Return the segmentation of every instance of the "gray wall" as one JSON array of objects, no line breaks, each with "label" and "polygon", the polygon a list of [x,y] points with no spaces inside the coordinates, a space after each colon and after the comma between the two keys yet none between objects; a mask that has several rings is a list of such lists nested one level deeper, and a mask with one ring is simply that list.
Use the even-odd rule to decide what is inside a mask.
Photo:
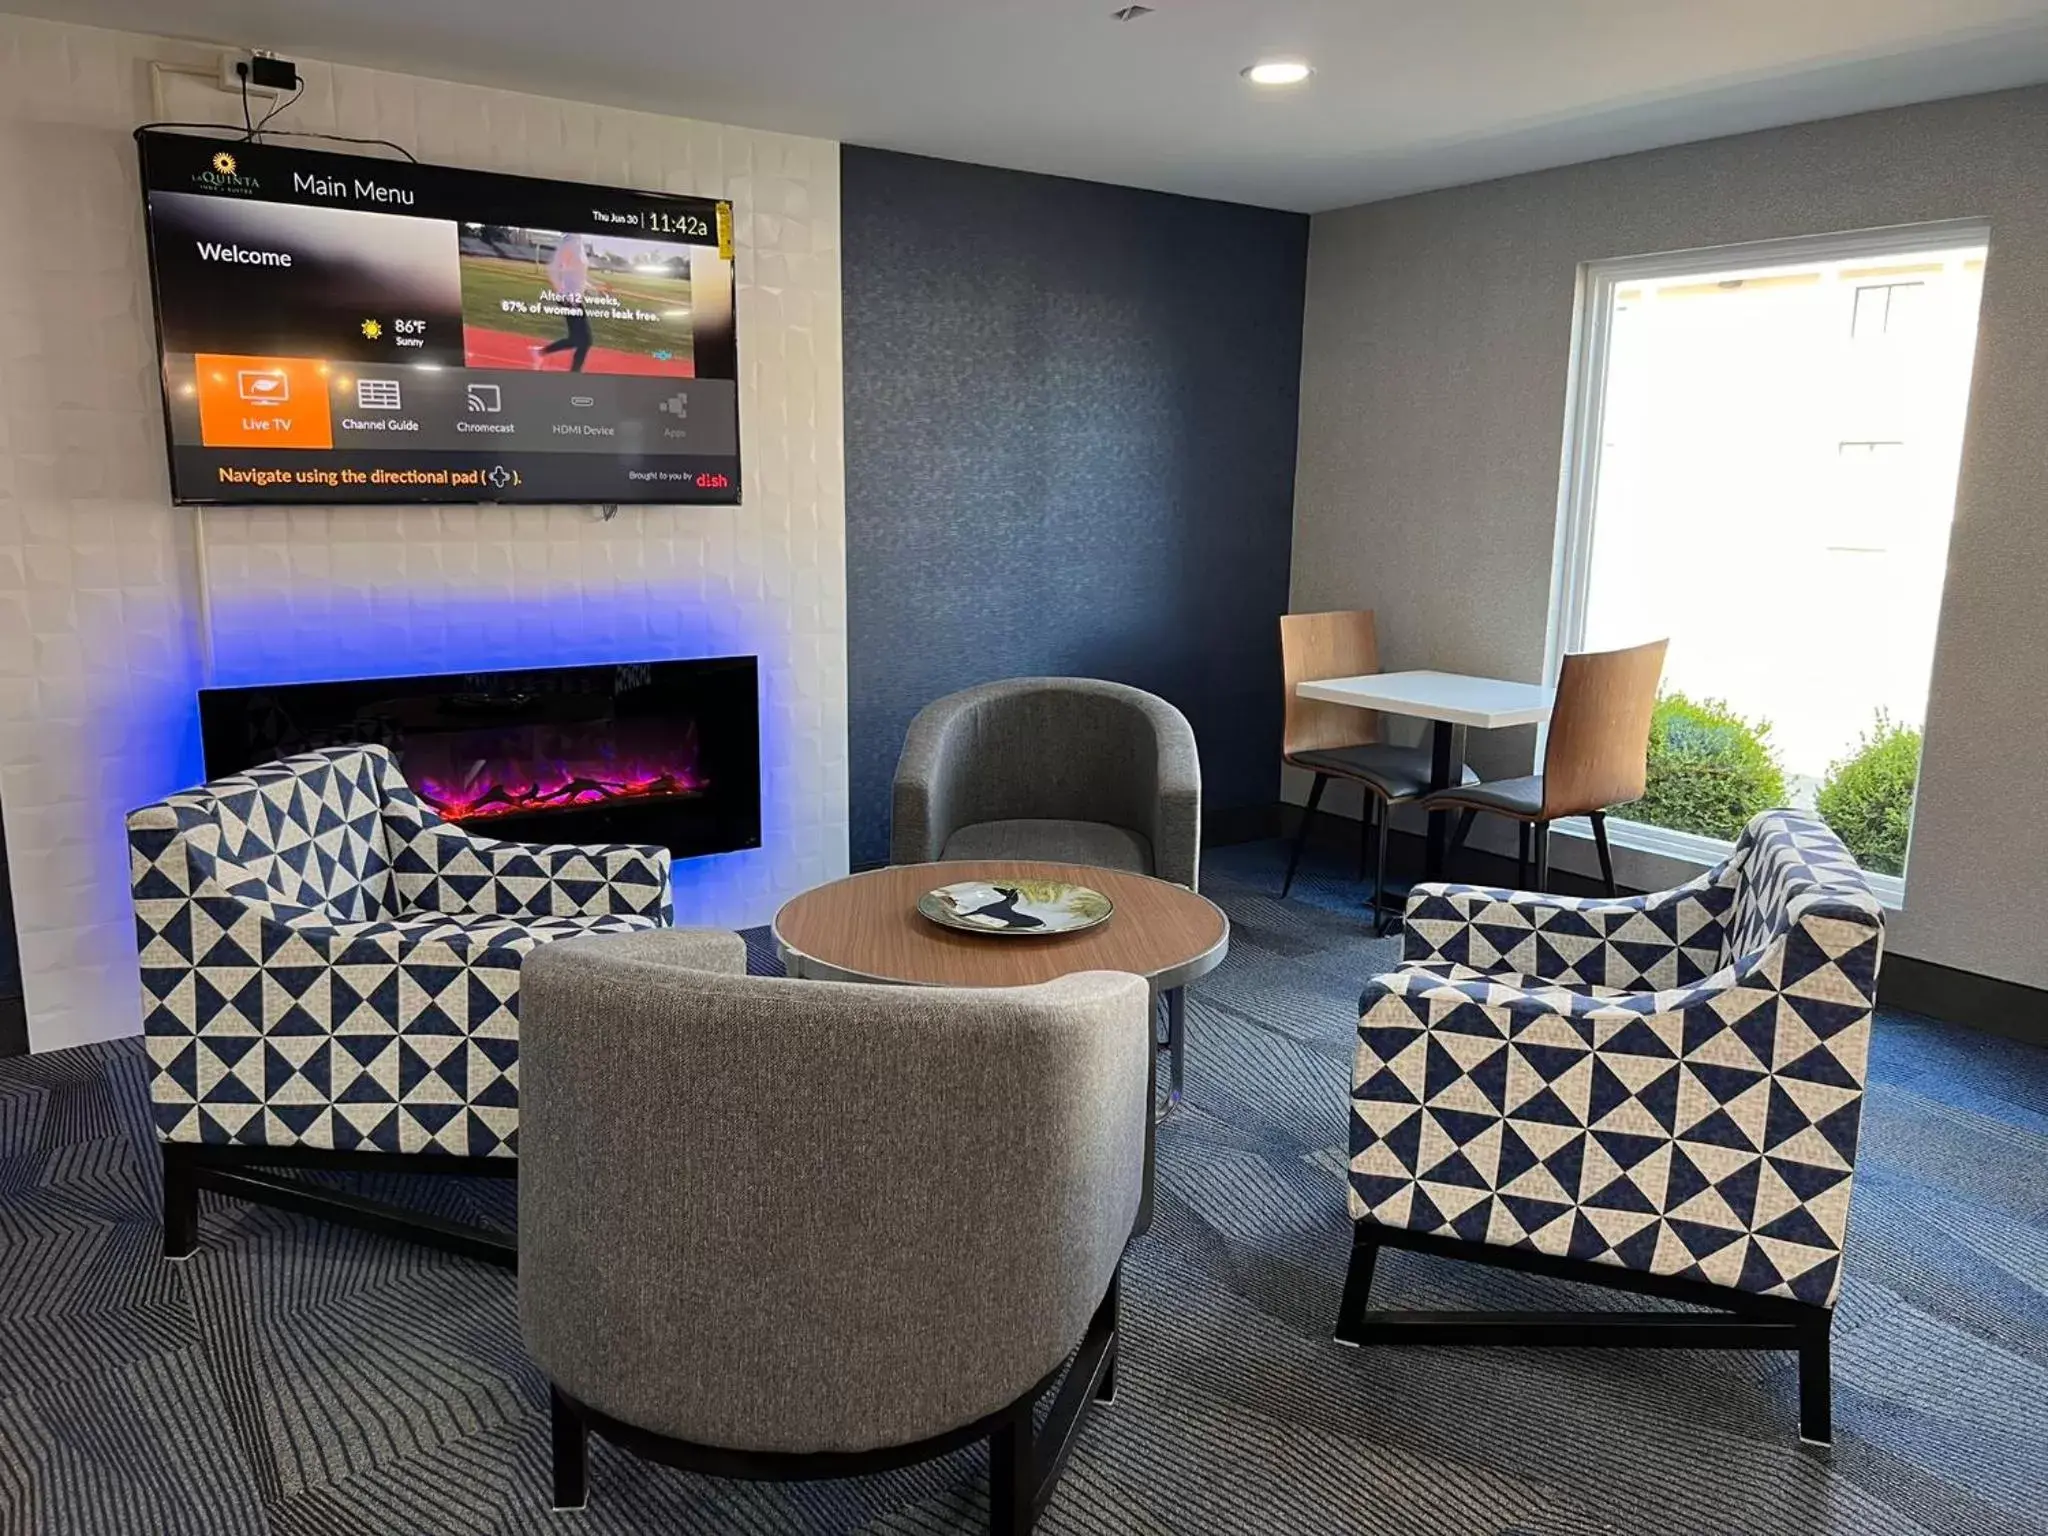
[{"label": "gray wall", "polygon": [[[1317,216],[1312,229],[1292,587],[1293,608],[1375,607],[1388,667],[1427,666],[1538,681],[1543,665],[1579,264],[1601,258],[1958,217],[1987,217],[1992,231],[1978,358],[1932,691],[1906,905],[1891,933],[1902,953],[2035,986],[2048,985],[2048,952],[2037,898],[2048,875],[2048,606],[2048,87],[1879,113],[1620,158]],[[1475,742],[1473,757],[1487,771],[1528,772],[1532,733]]]},{"label": "gray wall", "polygon": [[1103,677],[1156,691],[1186,712],[1199,738],[1209,810],[1271,804],[1281,725],[1277,620],[1286,605],[1308,219],[1298,215],[847,146],[842,161],[852,860],[857,867],[887,859],[889,786],[908,722],[926,702],[974,683],[1036,673]]}]

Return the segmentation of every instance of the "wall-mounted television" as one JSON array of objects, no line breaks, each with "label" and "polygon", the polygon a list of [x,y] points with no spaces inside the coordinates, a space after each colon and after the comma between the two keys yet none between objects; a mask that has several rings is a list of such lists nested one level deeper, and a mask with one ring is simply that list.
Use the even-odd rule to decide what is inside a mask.
[{"label": "wall-mounted television", "polygon": [[738,503],[741,494],[731,204],[157,130],[138,133],[174,498],[180,503]]}]

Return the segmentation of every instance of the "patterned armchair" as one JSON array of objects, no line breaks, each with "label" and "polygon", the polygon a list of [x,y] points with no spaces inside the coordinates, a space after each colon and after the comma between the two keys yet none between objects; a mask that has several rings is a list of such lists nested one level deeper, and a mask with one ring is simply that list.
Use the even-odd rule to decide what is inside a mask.
[{"label": "patterned armchair", "polygon": [[387,748],[366,745],[311,753],[216,781],[136,811],[127,819],[154,1118],[166,1149],[166,1252],[191,1251],[198,1184],[260,1198],[253,1176],[223,1177],[222,1166],[340,1159],[349,1154],[438,1154],[450,1168],[499,1159],[509,1171],[517,1148],[517,1018],[520,959],[537,945],[564,936],[656,929],[672,922],[666,849],[628,846],[532,846],[480,838],[442,820],[407,786]]},{"label": "patterned armchair", "polygon": [[[1882,910],[1845,847],[1816,819],[1778,810],[1752,820],[1728,861],[1680,889],[1633,899],[1573,899],[1451,885],[1422,885],[1409,897],[1401,968],[1373,980],[1363,995],[1352,1100],[1349,1189],[1356,1244],[1337,1336],[1345,1342],[1650,1343],[1800,1350],[1803,1436],[1828,1439],[1827,1330],[1838,1291],[1883,933]],[[1640,1313],[1572,1317],[1375,1313],[1367,1310],[1374,1254],[1382,1244],[1418,1249],[1706,1304],[1720,1313]]]}]

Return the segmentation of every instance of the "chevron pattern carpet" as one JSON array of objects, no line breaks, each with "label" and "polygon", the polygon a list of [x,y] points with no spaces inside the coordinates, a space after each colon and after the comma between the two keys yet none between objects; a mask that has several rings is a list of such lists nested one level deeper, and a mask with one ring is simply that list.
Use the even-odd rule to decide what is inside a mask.
[{"label": "chevron pattern carpet", "polygon": [[[1756,1354],[1342,1350],[1329,1342],[1348,1242],[1342,1175],[1357,993],[1394,947],[1364,938],[1354,886],[1308,876],[1280,903],[1277,849],[1256,844],[1215,854],[1208,879],[1236,926],[1231,960],[1191,993],[1190,1101],[1161,1131],[1159,1220],[1130,1262],[1121,1397],[1085,1434],[1043,1528],[1051,1536],[1234,1532],[1458,1536],[1658,1536],[2048,1532],[2048,1053],[1896,1016],[1880,1019],[1837,1334],[1836,1448],[1826,1461],[1797,1448],[1791,1360]],[[100,1536],[457,1536],[461,1533],[947,1533],[985,1530],[985,1468],[978,1452],[866,1483],[774,1487],[712,1483],[595,1447],[589,1510],[549,1515],[542,1388],[517,1343],[513,1279],[491,1269],[273,1212],[209,1201],[198,1255],[181,1266],[157,1258],[155,1159],[139,1041],[0,1062],[0,1532]],[[1383,1259],[1376,1301],[1427,1306],[1605,1305],[1554,1283],[1394,1253]],[[388,1178],[381,1192],[472,1219],[509,1219],[503,1186]]]}]

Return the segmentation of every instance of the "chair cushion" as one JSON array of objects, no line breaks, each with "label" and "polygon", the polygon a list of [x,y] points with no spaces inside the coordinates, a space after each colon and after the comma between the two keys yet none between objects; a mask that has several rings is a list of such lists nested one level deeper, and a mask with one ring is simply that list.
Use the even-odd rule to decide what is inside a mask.
[{"label": "chair cushion", "polygon": [[1150,875],[1155,872],[1150,841],[1136,832],[1105,823],[1050,819],[1014,819],[970,824],[955,831],[942,846],[941,859],[949,861],[988,859],[1032,860],[1080,864]]},{"label": "chair cushion", "polygon": [[[1580,982],[1567,983],[1508,971],[1487,971],[1448,961],[1402,961],[1391,975],[1415,977],[1424,985],[1439,981],[1453,985],[1478,982],[1527,994],[1540,994],[1554,998],[1573,997],[1595,1003],[1622,999],[1635,995],[1625,989]],[[1369,1010],[1377,995],[1370,986],[1360,999],[1361,1013]]]},{"label": "chair cushion", "polygon": [[1544,779],[1541,774],[1451,788],[1428,798],[1431,806],[1452,807],[1469,807],[1532,820],[1541,817]]},{"label": "chair cushion", "polygon": [[[1347,747],[1311,750],[1293,754],[1288,761],[1302,769],[1363,782],[1387,800],[1405,800],[1427,793],[1431,782],[1432,766],[1430,749],[1377,743]],[[1477,775],[1467,768],[1464,775],[1465,783],[1477,783]]]},{"label": "chair cushion", "polygon": [[558,939],[659,930],[665,926],[658,914],[604,914],[589,916],[515,916],[413,912],[394,919],[313,929],[349,946],[344,954],[383,952],[402,960],[408,946],[426,944],[442,945],[458,954],[476,957],[501,950],[523,955],[540,945]]}]

